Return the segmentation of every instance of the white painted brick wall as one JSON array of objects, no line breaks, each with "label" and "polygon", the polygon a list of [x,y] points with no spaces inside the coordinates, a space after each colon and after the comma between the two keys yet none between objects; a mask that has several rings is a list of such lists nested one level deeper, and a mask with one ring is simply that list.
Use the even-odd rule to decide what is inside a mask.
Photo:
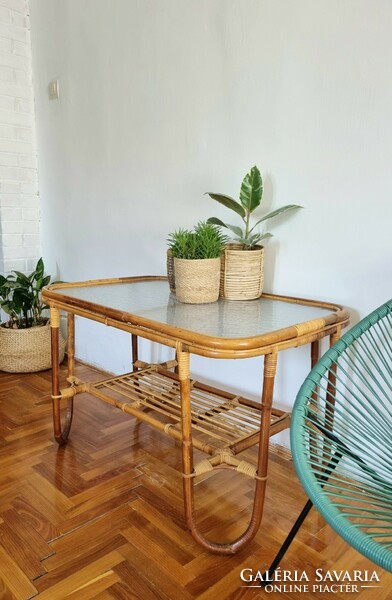
[{"label": "white painted brick wall", "polygon": [[0,273],[7,273],[15,269],[29,273],[41,254],[40,233],[40,217],[37,172],[33,89],[32,82],[28,0],[0,0]]}]

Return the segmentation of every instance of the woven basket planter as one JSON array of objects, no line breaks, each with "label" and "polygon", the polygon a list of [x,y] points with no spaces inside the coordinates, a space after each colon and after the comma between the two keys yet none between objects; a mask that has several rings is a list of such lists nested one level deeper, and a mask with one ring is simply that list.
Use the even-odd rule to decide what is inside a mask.
[{"label": "woven basket planter", "polygon": [[[24,329],[11,329],[0,327],[0,370],[11,373],[27,373],[41,371],[51,368],[51,341],[50,322],[45,325]],[[60,363],[64,358],[66,341],[60,333]]]},{"label": "woven basket planter", "polygon": [[258,246],[251,250],[244,250],[241,244],[228,244],[224,249],[221,256],[221,270],[220,297],[231,300],[248,300],[255,299],[261,296],[263,290],[264,276],[264,247]]},{"label": "woven basket planter", "polygon": [[171,249],[167,249],[167,274],[170,291],[175,294],[175,285],[174,264],[174,259],[173,254]]},{"label": "woven basket planter", "polygon": [[174,258],[175,288],[177,300],[184,303],[199,304],[209,303],[217,301],[219,296],[220,278],[220,258],[191,260]]}]

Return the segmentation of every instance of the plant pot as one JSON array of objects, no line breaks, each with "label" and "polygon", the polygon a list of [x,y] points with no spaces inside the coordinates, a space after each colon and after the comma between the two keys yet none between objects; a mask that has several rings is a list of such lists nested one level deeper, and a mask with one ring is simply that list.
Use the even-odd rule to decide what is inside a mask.
[{"label": "plant pot", "polygon": [[[51,368],[51,341],[50,322],[44,325],[23,329],[13,329],[0,327],[0,370],[11,373],[27,373],[41,371]],[[60,364],[64,358],[66,341],[60,333]]]},{"label": "plant pot", "polygon": [[193,260],[174,258],[174,265],[176,296],[179,301],[184,303],[199,304],[214,302],[218,299],[219,295],[220,279],[220,258],[206,259],[197,259]]},{"label": "plant pot", "polygon": [[167,249],[167,262],[166,260],[167,267],[167,274],[170,291],[175,294],[175,286],[174,265],[174,259],[173,254],[171,249]]},{"label": "plant pot", "polygon": [[261,296],[263,288],[264,276],[264,247],[260,246],[256,246],[250,250],[245,250],[241,244],[228,244],[224,249],[221,256],[221,272],[220,297],[231,300],[248,300],[255,299]]}]

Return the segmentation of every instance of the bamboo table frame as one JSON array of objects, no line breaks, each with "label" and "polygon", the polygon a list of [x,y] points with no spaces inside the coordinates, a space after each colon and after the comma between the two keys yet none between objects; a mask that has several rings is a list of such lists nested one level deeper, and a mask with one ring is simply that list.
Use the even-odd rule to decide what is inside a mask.
[{"label": "bamboo table frame", "polygon": [[[59,445],[66,443],[71,429],[74,397],[79,393],[87,392],[155,427],[181,442],[184,505],[187,524],[194,538],[208,550],[223,554],[234,554],[254,537],[261,523],[267,477],[269,437],[289,426],[290,415],[272,406],[278,352],[307,344],[311,344],[311,367],[318,361],[321,338],[329,336],[331,345],[340,337],[341,329],[349,323],[349,314],[341,306],[309,300],[265,294],[258,300],[241,302],[241,309],[256,310],[264,327],[250,335],[249,329],[241,336],[241,322],[236,324],[235,335],[210,335],[186,319],[185,325],[174,314],[184,306],[188,316],[204,314],[208,311],[235,310],[235,304],[220,300],[207,308],[195,308],[191,305],[181,305],[170,295],[166,277],[144,276],[51,285],[43,290],[43,300],[50,305],[52,349],[52,389],[54,436]],[[230,543],[221,543],[208,540],[198,529],[194,515],[194,477],[217,468],[232,469],[256,479],[252,514],[248,527],[240,537]],[[96,383],[82,382],[74,376],[75,315],[129,332],[132,337],[133,372]],[[190,353],[215,358],[241,358],[264,356],[263,386],[260,404],[203,384],[190,379]],[[138,337],[172,347],[177,352],[174,360],[155,366],[138,359]],[[68,318],[68,388],[59,389],[59,339],[60,311],[66,311]],[[127,302],[118,304],[94,297],[94,292],[107,292],[135,291],[151,298],[148,309],[128,310]],[[263,311],[268,305],[272,315],[277,308],[282,314],[296,306],[307,317],[304,321],[288,323],[284,328],[264,320]],[[258,466],[237,458],[238,453],[258,443]],[[162,318],[161,310],[166,308],[151,292],[167,290],[166,304],[174,313],[168,318]],[[204,451],[209,457],[194,465],[193,448]],[[224,330],[225,314],[220,312],[216,321]],[[67,402],[65,420],[61,415],[61,401]],[[329,385],[334,385],[332,372]]]}]

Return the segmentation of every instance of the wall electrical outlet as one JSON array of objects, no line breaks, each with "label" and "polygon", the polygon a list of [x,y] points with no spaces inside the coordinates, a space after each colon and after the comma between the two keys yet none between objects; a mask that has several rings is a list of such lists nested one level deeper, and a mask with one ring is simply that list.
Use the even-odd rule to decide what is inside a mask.
[{"label": "wall electrical outlet", "polygon": [[55,100],[59,98],[59,81],[60,80],[57,79],[50,81],[48,85],[48,95],[50,100]]}]

